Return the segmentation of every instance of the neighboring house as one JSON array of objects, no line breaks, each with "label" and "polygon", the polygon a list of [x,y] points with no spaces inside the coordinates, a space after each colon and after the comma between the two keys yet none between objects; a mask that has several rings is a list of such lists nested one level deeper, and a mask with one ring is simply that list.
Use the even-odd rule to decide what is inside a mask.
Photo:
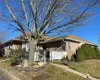
[{"label": "neighboring house", "polygon": [[22,47],[22,41],[21,40],[13,39],[11,40],[10,40],[4,43],[3,43],[2,47],[3,46],[5,54],[4,56],[8,57],[11,50],[14,50],[20,48],[18,47]]},{"label": "neighboring house", "polygon": [[[88,44],[89,44],[94,47],[94,46],[98,46],[94,44],[89,42],[76,37],[71,35],[66,35],[68,36],[64,36],[56,38],[50,38],[46,36],[44,36],[40,39],[43,40],[39,42],[36,49],[37,49],[35,55],[35,61],[52,61],[58,59],[60,60],[61,59],[64,57],[66,57],[67,54],[69,58],[69,60],[74,53],[75,55],[76,49],[77,49],[83,44],[87,43]],[[24,40],[19,40],[19,38],[16,38],[16,39],[8,41],[9,42],[4,43],[5,55],[9,55],[9,51],[13,50],[11,49],[16,49],[20,46],[23,48],[21,49],[25,48],[28,53],[29,48],[28,43],[28,42]]]}]

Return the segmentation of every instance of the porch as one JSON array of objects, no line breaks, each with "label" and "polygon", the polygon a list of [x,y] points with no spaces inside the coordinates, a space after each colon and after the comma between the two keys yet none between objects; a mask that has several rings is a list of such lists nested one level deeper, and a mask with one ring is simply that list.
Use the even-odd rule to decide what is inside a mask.
[{"label": "porch", "polygon": [[55,51],[52,50],[48,51],[44,51],[42,52],[41,50],[41,53],[37,52],[36,51],[34,61],[40,62],[39,61],[45,62],[49,62],[47,61],[53,62],[53,60],[59,60],[63,58],[64,57],[66,57],[67,53],[66,51]]}]

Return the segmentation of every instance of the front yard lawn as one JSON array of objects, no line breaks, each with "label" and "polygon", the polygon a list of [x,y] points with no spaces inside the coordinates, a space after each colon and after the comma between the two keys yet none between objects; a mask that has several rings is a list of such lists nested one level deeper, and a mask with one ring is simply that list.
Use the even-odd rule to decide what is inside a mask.
[{"label": "front yard lawn", "polygon": [[[63,69],[56,67],[52,65],[48,65],[46,68],[41,71],[40,71],[36,73],[40,73],[35,75],[37,76],[33,76],[35,73],[31,71],[32,72],[28,72],[22,73],[21,71],[17,71],[15,67],[10,66],[10,62],[8,61],[4,61],[6,62],[1,62],[0,65],[1,70],[2,69],[7,69],[11,74],[13,71],[17,73],[14,73],[16,77],[20,78],[22,80],[88,80],[80,76],[73,73],[67,71]],[[21,76],[20,74],[21,72]],[[25,76],[27,77],[24,77]]]},{"label": "front yard lawn", "polygon": [[85,60],[87,61],[79,62],[73,62],[68,64],[68,66],[80,72],[82,72],[90,74],[92,76],[100,79],[100,60]]}]

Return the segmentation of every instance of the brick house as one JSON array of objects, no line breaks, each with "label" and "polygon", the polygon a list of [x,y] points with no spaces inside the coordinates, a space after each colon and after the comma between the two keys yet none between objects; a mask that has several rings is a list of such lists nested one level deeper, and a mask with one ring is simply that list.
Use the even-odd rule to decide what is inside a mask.
[{"label": "brick house", "polygon": [[[76,49],[79,49],[77,48],[81,46],[81,45],[86,43],[89,44],[94,47],[94,46],[98,46],[94,44],[89,42],[76,37],[71,35],[66,35],[68,36],[64,36],[56,38],[50,38],[46,36],[42,37],[40,42],[38,43],[36,52],[35,53],[35,61],[42,61],[46,60],[48,61],[52,61],[56,59],[60,59],[59,60],[63,58],[64,56],[68,55],[69,59],[70,59],[73,54],[75,54]],[[22,49],[25,48],[28,53],[29,48],[28,43],[26,40],[21,40],[18,38],[11,40],[4,43],[5,55],[9,55],[9,51],[13,50],[11,49],[17,49],[20,45]]]}]

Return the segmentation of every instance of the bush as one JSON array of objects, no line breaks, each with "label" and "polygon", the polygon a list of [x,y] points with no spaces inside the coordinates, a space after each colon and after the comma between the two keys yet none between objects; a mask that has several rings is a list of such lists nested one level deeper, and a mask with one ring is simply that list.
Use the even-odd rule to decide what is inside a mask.
[{"label": "bush", "polygon": [[66,60],[69,61],[68,55],[67,57],[66,55]]},{"label": "bush", "polygon": [[66,60],[66,58],[64,56],[61,60],[60,58],[61,61]]},{"label": "bush", "polygon": [[11,55],[11,60],[10,58],[11,64],[12,66],[20,64],[24,58],[25,50],[24,48],[23,51],[20,47],[19,49],[13,50],[12,50],[10,54],[11,54],[10,57]]},{"label": "bush", "polygon": [[53,63],[60,64],[62,64],[62,61],[58,60],[53,60]]},{"label": "bush", "polygon": [[84,61],[84,55],[81,50],[81,49],[80,47],[77,51],[76,56],[76,61],[80,62],[83,61]]},{"label": "bush", "polygon": [[91,45],[87,44],[83,44],[80,48],[79,47],[77,51],[76,49],[76,55],[73,55],[71,59],[71,60],[80,62],[85,60],[96,59],[100,59],[100,52],[98,48],[96,47],[92,47]]},{"label": "bush", "polygon": [[67,55],[65,58],[65,56],[60,60],[63,61],[64,60],[69,61],[69,59]]},{"label": "bush", "polygon": [[75,61],[74,62],[76,61],[74,56],[75,55],[71,56],[71,61]]},{"label": "bush", "polygon": [[94,47],[96,54],[98,59],[100,59],[100,52],[98,48],[96,47]]}]

